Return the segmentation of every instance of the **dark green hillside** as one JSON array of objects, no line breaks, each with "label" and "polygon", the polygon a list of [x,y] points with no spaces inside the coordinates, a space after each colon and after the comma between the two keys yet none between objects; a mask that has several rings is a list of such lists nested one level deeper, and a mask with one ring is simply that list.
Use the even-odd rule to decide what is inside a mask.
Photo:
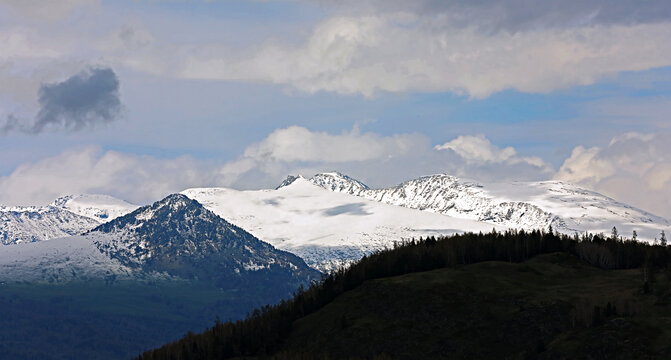
[{"label": "dark green hillside", "polygon": [[[484,262],[453,269],[448,268],[368,281],[356,288],[341,295],[322,309],[295,322],[291,333],[283,346],[285,358],[294,358],[295,353],[324,354],[330,358],[373,357],[380,354],[406,359],[449,358],[471,359],[518,358],[612,358],[631,359],[671,353],[671,307],[659,296],[642,294],[640,290],[640,272],[636,270],[600,270],[579,261],[573,256],[562,252],[538,256],[524,263]],[[599,307],[600,319],[595,318],[594,308]]]},{"label": "dark green hillside", "polygon": [[571,237],[539,232],[509,232],[505,234],[469,234],[410,243],[366,258],[350,268],[331,275],[322,282],[298,294],[293,300],[262,309],[245,320],[234,323],[218,323],[202,335],[190,335],[179,341],[142,355],[143,359],[271,358],[277,359],[426,358],[487,359],[491,358],[594,359],[669,358],[671,354],[671,248],[600,236]]}]

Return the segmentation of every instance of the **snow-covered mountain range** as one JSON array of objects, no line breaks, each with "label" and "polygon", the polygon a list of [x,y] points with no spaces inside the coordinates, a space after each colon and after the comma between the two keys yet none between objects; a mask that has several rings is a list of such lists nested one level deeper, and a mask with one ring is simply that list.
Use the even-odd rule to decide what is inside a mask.
[{"label": "snow-covered mountain range", "polygon": [[20,245],[0,247],[0,281],[38,281],[55,282],[96,279],[102,280],[139,279],[189,280],[194,279],[211,282],[220,287],[241,287],[252,281],[268,282],[265,286],[276,286],[289,293],[300,283],[306,283],[320,275],[311,269],[297,256],[277,249],[212,213],[197,202],[179,194],[174,194],[149,206],[145,206],[97,227],[86,234]]},{"label": "snow-covered mountain range", "polygon": [[389,204],[462,218],[497,224],[510,228],[533,229],[547,229],[551,226],[558,231],[570,234],[577,232],[608,233],[615,225],[621,234],[629,235],[636,229],[639,239],[650,241],[659,236],[660,232],[669,228],[671,224],[665,219],[595,192],[584,189],[572,184],[558,181],[496,183],[488,184],[464,180],[445,174],[430,175],[411,180],[390,188],[372,189],[359,181],[337,172],[316,174],[308,181],[333,192],[344,193]]},{"label": "snow-covered mountain range", "polygon": [[[600,232],[609,233],[614,225],[626,237],[635,229],[640,240],[651,241],[670,226],[667,220],[597,193],[567,183],[555,181],[500,183],[488,184],[464,180],[443,174],[420,177],[389,188],[373,189],[359,181],[336,172],[318,174],[309,179],[291,175],[274,190],[239,191],[225,188],[198,188],[185,190],[181,193],[200,203],[214,214],[278,248],[301,256],[311,267],[326,271],[355,260],[368,253],[392,246],[396,242],[415,237],[471,231],[488,231],[494,228],[553,229],[565,233]],[[90,232],[85,236],[60,239],[52,244],[34,248],[52,252],[61,247],[76,247],[77,256],[88,258],[87,262],[101,263],[111,258],[121,262],[109,266],[120,274],[127,273],[134,263],[142,263],[159,248],[150,251],[141,236],[134,232],[140,224],[155,214],[146,208],[139,214],[136,205],[104,195],[78,195],[60,198],[45,207],[0,207],[0,239],[4,245],[53,239]],[[136,222],[117,229],[113,236],[100,231],[117,225],[130,214],[134,214]],[[196,251],[202,238],[192,237],[189,244],[176,257]],[[163,224],[152,233],[151,238],[162,238],[162,233],[171,231]],[[5,250],[1,255],[14,257],[30,248]],[[97,243],[97,253],[88,253],[87,241]],[[252,260],[248,267],[265,266]],[[44,258],[39,261],[44,264],[57,260]],[[163,214],[168,218],[173,215],[174,209]],[[101,249],[109,257],[99,258]],[[125,261],[119,260],[122,253],[128,255]]]}]

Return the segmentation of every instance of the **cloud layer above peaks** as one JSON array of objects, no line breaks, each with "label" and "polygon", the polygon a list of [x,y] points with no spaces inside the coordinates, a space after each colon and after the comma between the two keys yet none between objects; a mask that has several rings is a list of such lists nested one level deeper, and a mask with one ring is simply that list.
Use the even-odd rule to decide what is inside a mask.
[{"label": "cloud layer above peaks", "polygon": [[439,147],[433,147],[425,136],[417,134],[404,134],[385,136],[372,133],[361,133],[357,128],[338,134],[310,130],[303,127],[293,126],[274,131],[261,141],[248,146],[238,159],[221,164],[204,162],[190,157],[162,159],[113,151],[106,151],[94,146],[72,149],[36,162],[22,165],[11,174],[0,178],[0,204],[12,205],[45,204],[62,195],[77,193],[101,193],[113,195],[135,203],[146,203],[173,192],[177,192],[189,187],[206,186],[227,186],[237,188],[275,188],[287,175],[300,173],[308,176],[319,172],[335,170],[350,174],[373,186],[393,185],[414,176],[433,173],[446,173],[485,180],[537,180],[546,178],[552,174],[552,168],[540,160],[521,157],[510,147],[501,149],[493,145],[485,137],[460,137]]}]

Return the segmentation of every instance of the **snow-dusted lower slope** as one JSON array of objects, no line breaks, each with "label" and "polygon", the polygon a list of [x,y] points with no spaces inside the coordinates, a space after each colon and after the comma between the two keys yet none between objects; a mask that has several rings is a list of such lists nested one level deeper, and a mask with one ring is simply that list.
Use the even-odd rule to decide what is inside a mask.
[{"label": "snow-dusted lower slope", "polygon": [[199,188],[184,190],[183,194],[196,200],[215,213],[240,226],[259,238],[272,244],[276,247],[299,255],[310,265],[322,271],[331,269],[360,258],[365,254],[388,247],[401,240],[420,236],[448,234],[467,231],[490,231],[494,225],[465,219],[458,219],[391,205],[325,190],[300,177],[293,179],[277,190],[240,191],[223,188]]},{"label": "snow-dusted lower slope", "polygon": [[119,279],[132,278],[137,272],[104,254],[94,245],[91,236],[71,236],[52,240],[11,246],[0,246],[0,281],[9,282],[24,281],[33,282],[37,281],[44,282],[62,282],[75,280],[104,279],[115,277]]},{"label": "snow-dusted lower slope", "polygon": [[0,206],[0,244],[8,245],[54,239],[83,233],[105,222],[135,210],[138,206],[126,202],[106,195],[72,195],[58,198],[50,206],[6,207]]},{"label": "snow-dusted lower slope", "polygon": [[309,181],[331,191],[349,194],[389,204],[502,225],[513,228],[532,229],[546,229],[550,226],[559,231],[570,233],[578,232],[609,233],[615,225],[621,234],[630,235],[634,229],[642,240],[652,240],[671,225],[667,220],[592,191],[586,190],[574,185],[557,181],[498,183],[486,184],[462,180],[452,176],[443,174],[427,176],[405,182],[397,186],[383,189],[371,189],[360,182],[336,172],[317,174]]},{"label": "snow-dusted lower slope", "polygon": [[0,207],[0,241],[3,245],[7,245],[39,241],[79,234],[88,230],[100,224],[100,221],[79,215],[57,207],[51,206],[45,206],[43,207]]},{"label": "snow-dusted lower slope", "polygon": [[123,200],[106,195],[92,194],[81,194],[77,195],[70,195],[58,198],[51,205],[74,213],[83,216],[94,219],[100,222],[106,222],[129,213],[138,208],[139,206],[129,203]]}]

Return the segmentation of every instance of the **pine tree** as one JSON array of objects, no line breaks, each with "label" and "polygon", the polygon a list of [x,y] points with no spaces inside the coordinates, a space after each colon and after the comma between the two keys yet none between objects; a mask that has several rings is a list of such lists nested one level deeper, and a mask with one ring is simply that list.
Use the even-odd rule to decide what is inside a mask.
[{"label": "pine tree", "polygon": [[667,241],[664,230],[662,230],[660,236],[660,245],[665,246],[667,245]]}]

